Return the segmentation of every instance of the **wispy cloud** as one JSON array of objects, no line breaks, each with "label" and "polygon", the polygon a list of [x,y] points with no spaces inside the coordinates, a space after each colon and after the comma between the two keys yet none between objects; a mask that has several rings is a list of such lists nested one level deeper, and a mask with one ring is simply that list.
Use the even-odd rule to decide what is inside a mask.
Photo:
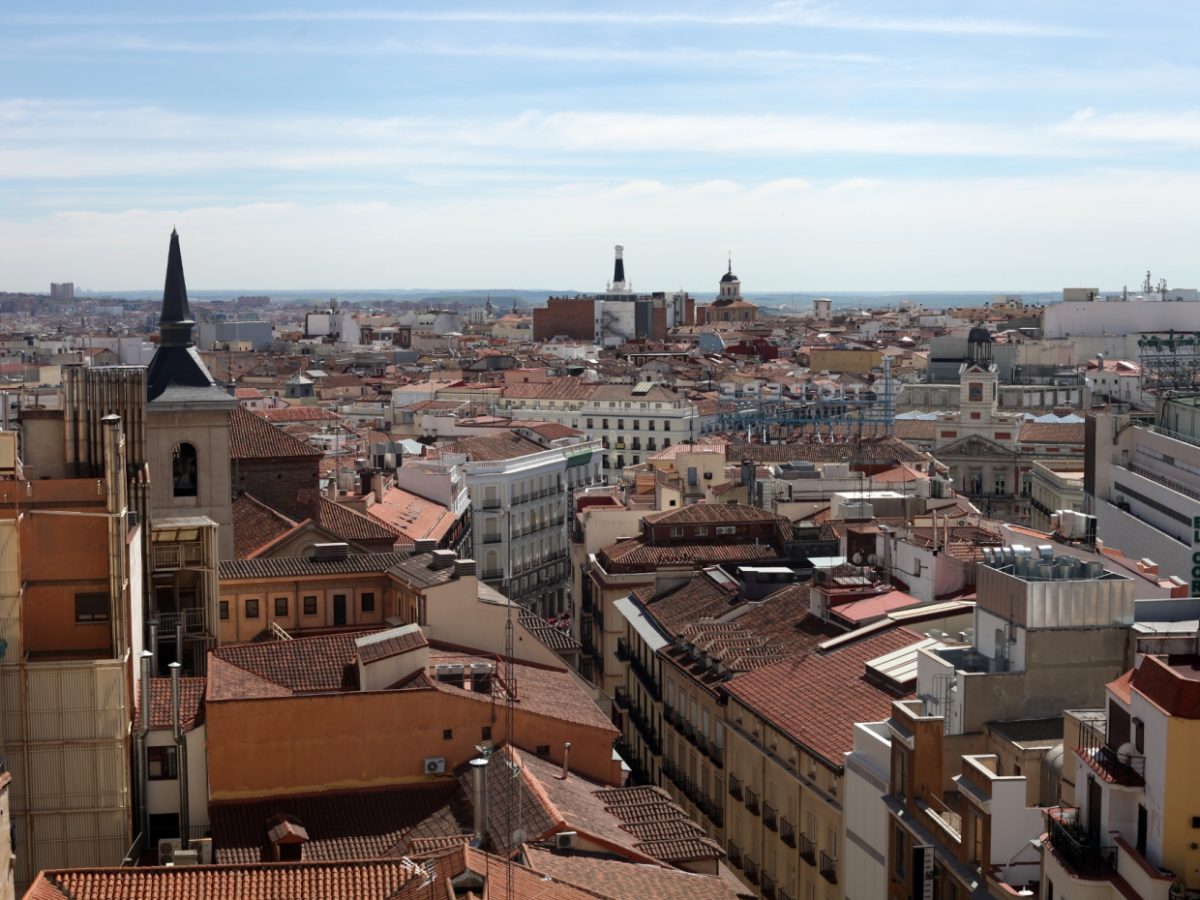
[{"label": "wispy cloud", "polygon": [[600,25],[642,27],[696,26],[721,27],[780,27],[1012,37],[1090,37],[1096,34],[1086,29],[1015,20],[962,17],[905,17],[856,13],[834,5],[803,2],[781,2],[737,12],[712,12],[700,10],[649,12],[633,9],[593,11],[543,9],[539,10],[454,8],[435,10],[391,10],[374,8],[335,10],[279,10],[224,14],[181,15],[79,14],[12,14],[0,17],[0,24],[48,27],[83,27],[239,23],[422,23],[536,26]]},{"label": "wispy cloud", "polygon": [[187,115],[151,106],[108,106],[91,103],[16,99],[0,102],[0,125],[8,139],[0,151],[0,178],[73,178],[122,174],[273,169],[284,171],[387,170],[419,164],[440,167],[530,167],[551,160],[574,169],[594,161],[635,166],[638,159],[720,156],[750,159],[853,155],[912,157],[1098,159],[1116,152],[1094,136],[1121,133],[1127,123],[1146,123],[1138,133],[1155,134],[1161,143],[1193,143],[1200,138],[1200,120],[1193,112],[1163,118],[1163,126],[1152,132],[1149,119],[1139,114],[1108,120],[1088,113],[1034,127],[992,123],[742,114],[659,114],[608,111],[528,111],[515,116],[417,117],[255,117]]},{"label": "wispy cloud", "polygon": [[[97,212],[81,210],[20,221],[0,218],[0,243],[6,251],[6,287],[43,287],[69,261],[74,282],[94,288],[147,288],[159,282],[166,236],[176,223],[185,241],[190,286],[201,295],[206,288],[401,287],[430,286],[483,288],[533,283],[567,290],[602,286],[612,242],[625,243],[628,269],[643,287],[712,290],[731,248],[747,290],[888,289],[1052,289],[1082,277],[1088,282],[1114,288],[1147,266],[1165,270],[1174,284],[1200,282],[1189,230],[1177,228],[1175,212],[1200,203],[1200,174],[1125,171],[1033,178],[878,180],[866,185],[852,180],[826,185],[715,180],[699,182],[593,182],[523,190],[520,205],[509,194],[486,193],[416,202],[253,203]],[[1144,212],[1136,229],[1113,229],[1104,209],[1136,208]],[[963,227],[964,198],[969,198],[971,227]],[[588,214],[562,214],[565,203]],[[254,235],[253,254],[246,254],[246,235]]]}]

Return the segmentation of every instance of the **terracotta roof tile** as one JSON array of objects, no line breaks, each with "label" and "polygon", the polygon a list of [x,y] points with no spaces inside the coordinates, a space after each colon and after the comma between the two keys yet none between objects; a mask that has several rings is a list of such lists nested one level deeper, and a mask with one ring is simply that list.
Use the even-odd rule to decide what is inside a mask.
[{"label": "terracotta roof tile", "polygon": [[1058,423],[1026,421],[1021,426],[1016,439],[1022,443],[1073,444],[1083,445],[1085,438],[1085,423]]},{"label": "terracotta roof tile", "polygon": [[239,406],[230,412],[230,450],[232,459],[272,459],[323,456],[322,451],[277,428],[262,417]]},{"label": "terracotta roof tile", "polygon": [[318,406],[292,406],[263,410],[256,414],[270,423],[325,422],[340,421],[342,417],[331,410]]},{"label": "terracotta roof tile", "polygon": [[412,542],[425,539],[441,541],[454,525],[457,520],[452,510],[443,505],[402,489],[391,487],[384,494],[382,500],[367,507],[367,518],[398,534],[403,540]]},{"label": "terracotta roof tile", "polygon": [[841,769],[844,753],[852,749],[854,723],[887,719],[892,701],[904,695],[888,690],[867,678],[864,667],[867,661],[918,642],[922,636],[903,628],[894,628],[842,644],[835,649],[765,666],[727,682],[721,691],[749,708],[834,768]]},{"label": "terracotta roof tile", "polygon": [[464,437],[445,445],[441,449],[445,452],[466,455],[469,461],[489,461],[508,460],[543,452],[546,448],[522,436],[510,431],[491,435]]},{"label": "terracotta roof tile", "polygon": [[241,494],[233,501],[232,506],[235,556],[240,559],[248,558],[263,547],[297,527],[298,523],[270,507],[248,494]]},{"label": "terracotta roof tile", "polygon": [[[153,676],[150,680],[150,695],[151,703],[150,728],[155,729],[173,728],[173,712],[171,678]],[[198,724],[205,690],[205,677],[182,677],[180,681],[180,698],[181,720],[184,730],[189,730]],[[140,708],[135,711],[133,728],[136,732],[140,727]],[[140,688],[135,701],[140,702],[141,693]]]},{"label": "terracotta roof tile", "polygon": [[418,784],[375,790],[353,791],[307,796],[295,796],[245,802],[213,804],[210,809],[214,858],[218,864],[268,862],[273,858],[266,823],[281,815],[302,824],[310,837],[302,852],[308,861],[379,859],[404,855],[410,833],[444,809],[454,810],[446,826],[455,832],[444,837],[459,841],[470,832],[471,814],[457,782],[444,783]]},{"label": "terracotta roof tile", "polygon": [[409,559],[412,554],[405,552],[351,554],[343,559],[328,560],[324,561],[302,557],[261,558],[223,561],[219,564],[219,573],[221,581],[253,580],[310,575],[342,575],[385,572]]}]

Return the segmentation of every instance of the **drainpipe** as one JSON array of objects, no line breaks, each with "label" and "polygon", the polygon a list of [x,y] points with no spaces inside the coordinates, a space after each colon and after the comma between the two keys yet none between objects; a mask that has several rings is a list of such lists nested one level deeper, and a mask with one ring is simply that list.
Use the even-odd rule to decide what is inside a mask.
[{"label": "drainpipe", "polygon": [[176,747],[177,777],[179,792],[179,814],[181,849],[189,849],[190,821],[188,807],[188,791],[186,745],[181,722],[180,693],[180,673],[183,666],[177,661],[170,664],[173,725],[173,730]]},{"label": "drainpipe", "polygon": [[149,651],[151,658],[151,668],[152,672],[157,672],[158,658],[158,628],[156,620],[152,620],[149,625]]},{"label": "drainpipe", "polygon": [[151,677],[152,655],[150,651],[143,651],[140,658],[140,672],[141,720],[138,735],[137,758],[139,762],[139,790],[141,805],[141,827],[144,841],[149,841],[148,763],[147,737],[151,720]]},{"label": "drainpipe", "polygon": [[469,764],[471,768],[474,806],[474,835],[471,843],[472,847],[486,850],[487,838],[487,805],[486,770],[489,763],[488,758],[480,757],[471,760]]}]

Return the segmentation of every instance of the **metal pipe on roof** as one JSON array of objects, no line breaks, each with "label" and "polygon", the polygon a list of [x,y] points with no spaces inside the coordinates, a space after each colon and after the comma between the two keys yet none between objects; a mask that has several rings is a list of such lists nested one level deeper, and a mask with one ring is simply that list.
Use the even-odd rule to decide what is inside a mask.
[{"label": "metal pipe on roof", "polygon": [[185,850],[189,849],[190,821],[188,805],[188,786],[185,736],[182,728],[180,690],[180,676],[182,665],[177,661],[170,664],[173,726],[173,730],[176,747],[177,779],[179,794],[179,824],[181,849]]},{"label": "metal pipe on roof", "polygon": [[471,846],[480,849],[486,849],[487,839],[487,805],[486,770],[490,759],[483,757],[479,757],[471,760],[469,764],[471,768],[474,806],[474,814],[473,819],[474,833]]}]

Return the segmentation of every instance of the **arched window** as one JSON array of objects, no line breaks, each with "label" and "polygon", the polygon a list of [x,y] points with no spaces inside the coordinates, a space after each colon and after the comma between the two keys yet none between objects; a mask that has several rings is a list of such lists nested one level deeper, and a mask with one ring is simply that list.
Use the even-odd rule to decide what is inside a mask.
[{"label": "arched window", "polygon": [[172,469],[173,497],[197,497],[197,453],[195,447],[189,443],[181,443],[174,448],[172,459]]}]

